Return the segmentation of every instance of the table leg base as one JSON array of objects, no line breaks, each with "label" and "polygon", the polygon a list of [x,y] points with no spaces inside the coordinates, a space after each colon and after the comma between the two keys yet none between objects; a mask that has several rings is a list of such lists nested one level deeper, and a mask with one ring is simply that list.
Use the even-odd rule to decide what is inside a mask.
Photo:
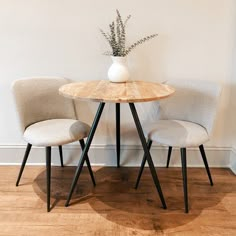
[{"label": "table leg base", "polygon": [[130,109],[136,126],[143,148],[145,155],[147,159],[152,176],[154,182],[157,190],[159,194],[160,199],[162,203],[163,208],[166,209],[167,207],[165,201],[160,184],[158,178],[153,162],[147,145],[146,141],[138,115],[134,104],[133,103],[129,103]]},{"label": "table leg base", "polygon": [[68,195],[67,200],[65,204],[66,207],[68,207],[73,193],[77,183],[83,167],[84,163],[87,158],[87,154],[92,141],[94,135],[99,121],[103,110],[105,105],[105,103],[101,102],[99,106],[94,120],[90,131],[84,148],[82,152],[80,160],[74,176],[71,186],[70,191]]}]

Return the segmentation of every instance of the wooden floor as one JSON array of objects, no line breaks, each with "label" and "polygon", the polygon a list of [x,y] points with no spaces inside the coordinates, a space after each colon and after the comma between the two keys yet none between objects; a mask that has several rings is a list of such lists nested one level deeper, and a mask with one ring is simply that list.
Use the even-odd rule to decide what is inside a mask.
[{"label": "wooden floor", "polygon": [[190,214],[185,214],[183,208],[182,179],[180,168],[161,168],[157,169],[168,209],[163,210],[148,169],[146,167],[138,191],[133,188],[137,174],[139,168],[94,168],[97,185],[94,189],[86,168],[83,172],[69,208],[64,207],[65,201],[75,169],[74,167],[52,167],[52,196],[51,201],[54,206],[50,213],[46,213],[45,172],[45,167],[26,167],[19,187],[15,187],[15,181],[20,166],[0,166],[0,235],[8,236],[13,235],[41,235],[45,236],[56,235],[95,235],[99,236],[134,235],[224,235],[236,235],[236,177],[227,169],[212,169],[212,173],[215,184],[213,187],[210,186],[204,169],[196,168],[188,168]]}]

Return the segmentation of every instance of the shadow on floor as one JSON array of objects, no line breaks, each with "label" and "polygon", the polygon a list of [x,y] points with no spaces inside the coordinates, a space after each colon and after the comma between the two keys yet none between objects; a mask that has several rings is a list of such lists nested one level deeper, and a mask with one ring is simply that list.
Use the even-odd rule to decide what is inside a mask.
[{"label": "shadow on floor", "polygon": [[[162,209],[158,194],[155,188],[148,168],[145,168],[138,190],[133,189],[139,168],[131,168],[127,167],[119,168],[104,167],[96,170],[95,175],[97,186],[93,187],[90,177],[86,168],[82,172],[76,189],[72,197],[68,213],[71,209],[80,211],[80,207],[86,203],[97,213],[108,220],[124,226],[138,229],[151,230],[161,230],[169,228],[175,228],[182,225],[187,224],[199,216],[203,211],[219,204],[227,193],[236,193],[236,188],[235,179],[226,183],[221,177],[220,169],[212,169],[212,174],[215,184],[213,187],[209,185],[207,176],[204,169],[198,168],[188,168],[188,175],[189,197],[190,213],[185,215],[184,210],[181,169],[179,168],[157,168],[158,174],[167,206],[167,210]],[[52,211],[64,206],[70,187],[73,176],[75,172],[75,167],[52,167],[51,192],[51,201],[55,207]],[[34,182],[33,187],[35,191],[42,200],[46,202],[46,189],[45,170],[37,176]],[[236,177],[229,174],[232,179]]]}]

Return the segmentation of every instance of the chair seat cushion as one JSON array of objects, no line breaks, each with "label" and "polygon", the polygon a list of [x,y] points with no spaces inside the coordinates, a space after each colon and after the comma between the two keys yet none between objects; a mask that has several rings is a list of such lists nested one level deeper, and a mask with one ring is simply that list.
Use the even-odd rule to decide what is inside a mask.
[{"label": "chair seat cushion", "polygon": [[164,145],[182,147],[198,146],[204,143],[209,140],[209,137],[207,132],[206,129],[198,124],[190,122],[179,120],[159,120],[157,121],[152,123],[144,124],[143,127],[144,133],[146,137],[154,141]]},{"label": "chair seat cushion", "polygon": [[24,139],[29,143],[36,146],[56,146],[65,144],[73,142],[84,138],[87,137],[88,133],[90,129],[90,126],[80,121],[72,119],[53,119],[49,120],[38,122],[27,127],[24,133]]}]

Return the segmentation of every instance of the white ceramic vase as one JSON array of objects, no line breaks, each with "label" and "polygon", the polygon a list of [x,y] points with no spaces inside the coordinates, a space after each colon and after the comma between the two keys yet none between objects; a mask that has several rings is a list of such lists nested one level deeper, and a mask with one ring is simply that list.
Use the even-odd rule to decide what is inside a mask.
[{"label": "white ceramic vase", "polygon": [[130,76],[126,61],[126,57],[113,56],[111,57],[113,62],[108,71],[108,77],[111,82],[122,83],[120,82],[125,82],[129,80]]}]

